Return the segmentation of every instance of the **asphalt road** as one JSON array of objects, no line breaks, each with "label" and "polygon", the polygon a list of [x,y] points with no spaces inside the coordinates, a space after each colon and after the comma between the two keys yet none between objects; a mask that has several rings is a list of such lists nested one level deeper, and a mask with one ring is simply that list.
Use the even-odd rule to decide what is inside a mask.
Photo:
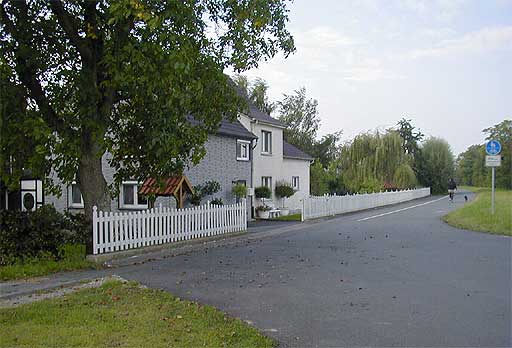
[{"label": "asphalt road", "polygon": [[[291,231],[233,245],[206,249],[133,267],[120,268],[114,272],[124,278],[137,280],[149,286],[166,289],[181,297],[212,305],[232,315],[247,321],[278,341],[282,347],[400,346],[451,347],[472,346],[487,347],[512,346],[511,329],[511,238],[455,229],[442,222],[439,217],[465,202],[460,194],[453,204],[446,198],[433,197],[396,206],[353,214],[293,227]],[[434,200],[435,202],[361,221],[366,218]]]}]

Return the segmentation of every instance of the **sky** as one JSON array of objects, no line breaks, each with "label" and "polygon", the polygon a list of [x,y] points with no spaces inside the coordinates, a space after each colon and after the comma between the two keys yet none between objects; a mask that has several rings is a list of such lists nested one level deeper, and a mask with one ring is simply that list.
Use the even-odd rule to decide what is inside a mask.
[{"label": "sky", "polygon": [[444,138],[449,142],[455,155],[465,150],[468,146],[486,141],[482,129],[512,117],[512,0],[296,0],[289,5],[289,29],[294,35],[297,52],[286,59],[280,55],[243,74],[250,78],[261,77],[269,83],[269,97],[274,101],[302,87],[306,88],[308,97],[318,100],[321,123],[319,136],[343,129],[343,140],[350,140],[360,132],[388,128],[404,117],[408,119],[426,135]]}]

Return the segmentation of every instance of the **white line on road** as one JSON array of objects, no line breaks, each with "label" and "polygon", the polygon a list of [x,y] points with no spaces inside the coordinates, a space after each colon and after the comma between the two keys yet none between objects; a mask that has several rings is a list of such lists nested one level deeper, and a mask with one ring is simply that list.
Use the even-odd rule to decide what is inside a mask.
[{"label": "white line on road", "polygon": [[364,218],[358,220],[356,221],[360,222],[388,215],[400,212],[414,208],[421,206],[423,206],[446,198],[449,196],[445,196],[434,200],[419,204],[404,208],[393,211],[380,214]]}]

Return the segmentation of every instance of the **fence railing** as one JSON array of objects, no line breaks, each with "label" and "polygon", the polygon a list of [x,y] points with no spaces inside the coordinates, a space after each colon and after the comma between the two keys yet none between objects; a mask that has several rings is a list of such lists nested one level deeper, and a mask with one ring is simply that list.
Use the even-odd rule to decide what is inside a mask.
[{"label": "fence railing", "polygon": [[430,195],[430,188],[422,188],[420,189],[385,192],[366,194],[361,194],[338,196],[334,195],[316,196],[312,196],[303,200],[302,215],[302,221],[317,218],[329,216],[362,210],[399,203],[419,198],[425,197]]},{"label": "fence railing", "polygon": [[242,231],[247,230],[247,219],[246,200],[236,204],[219,206],[210,204],[189,208],[180,209],[164,208],[160,207],[147,210],[130,212],[106,212],[98,211],[97,207],[93,207],[93,254],[101,254],[111,252],[192,239]]}]

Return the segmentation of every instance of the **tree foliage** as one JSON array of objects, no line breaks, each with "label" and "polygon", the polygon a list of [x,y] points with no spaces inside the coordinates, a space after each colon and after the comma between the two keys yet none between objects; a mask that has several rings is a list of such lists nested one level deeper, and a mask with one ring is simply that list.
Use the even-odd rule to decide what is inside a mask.
[{"label": "tree foliage", "polygon": [[418,180],[424,185],[431,188],[433,193],[446,193],[449,179],[454,176],[454,157],[449,144],[444,140],[439,138],[431,137],[422,143],[421,154],[417,161],[418,165]]},{"label": "tree foliage", "polygon": [[[485,144],[471,145],[467,150],[459,155],[456,162],[456,176],[460,183],[466,185],[488,187],[491,185],[491,169],[485,166]],[[505,189],[512,189],[512,120],[505,120],[495,125],[484,129],[483,132],[486,136],[486,140],[494,139],[499,140],[502,146],[502,151],[500,154],[502,158],[501,166],[496,168],[496,186]]]},{"label": "tree foliage", "polygon": [[383,188],[385,183],[393,183],[395,172],[398,167],[404,162],[404,154],[400,135],[395,130],[389,130],[382,134],[378,132],[372,133],[364,133],[356,136],[352,142],[344,146],[342,152],[343,174],[343,180],[349,191],[358,192],[363,190]]},{"label": "tree foliage", "polygon": [[[2,149],[4,153],[2,170],[10,166],[10,159],[23,164],[25,168],[48,175],[52,169],[65,184],[76,178],[82,193],[87,214],[94,204],[107,211],[117,184],[109,190],[102,172],[102,156],[109,152],[108,163],[116,170],[115,183],[127,178],[166,177],[178,173],[188,165],[198,162],[204,154],[204,144],[209,133],[215,130],[223,116],[234,119],[243,105],[223,71],[229,67],[239,72],[257,66],[259,61],[270,58],[280,51],[287,55],[294,51],[293,39],[286,28],[288,10],[284,1],[264,1],[250,0],[242,2],[223,0],[181,1],[121,0],[113,2],[87,1],[83,2],[34,0],[28,1],[0,2],[0,48],[2,52],[1,86],[12,85],[26,96],[27,113],[18,107],[20,103],[2,109]],[[25,157],[14,144],[21,144],[26,138],[39,139],[32,132],[46,132],[50,140],[39,143],[34,155],[53,153],[42,168],[36,168],[40,160]],[[5,120],[18,122],[18,116],[42,127],[23,127],[25,132],[6,132]],[[2,172],[2,179],[14,184],[19,177]],[[197,121],[191,126],[189,114]],[[19,108],[13,113],[12,106]]]},{"label": "tree foliage", "polygon": [[320,123],[319,115],[317,110],[318,104],[317,100],[306,97],[306,89],[303,87],[289,95],[285,94],[283,100],[277,102],[277,111],[279,120],[287,125],[283,134],[284,140],[307,152],[311,152],[315,143],[318,130]]}]

